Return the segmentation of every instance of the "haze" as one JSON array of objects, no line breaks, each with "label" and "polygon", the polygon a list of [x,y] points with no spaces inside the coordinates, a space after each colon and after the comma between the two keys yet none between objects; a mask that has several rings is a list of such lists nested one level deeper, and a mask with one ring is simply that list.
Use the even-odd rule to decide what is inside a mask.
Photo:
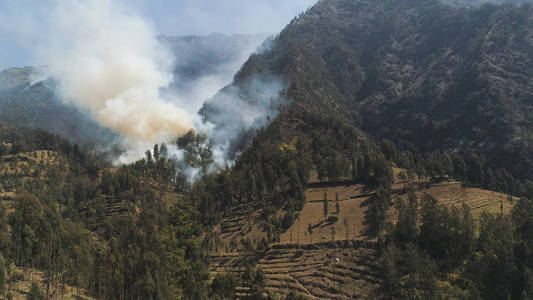
[{"label": "haze", "polygon": [[[142,16],[148,24],[152,26],[156,33],[168,35],[205,35],[215,31],[228,34],[241,33],[249,34],[260,33],[274,34],[281,30],[292,18],[314,4],[317,0],[293,0],[289,1],[277,0],[166,0],[150,1],[146,0],[116,0],[111,2],[123,6],[134,14]],[[39,1],[25,0],[0,0],[0,39],[2,43],[0,50],[0,70],[9,67],[32,65],[41,65],[46,63],[35,57],[33,49],[39,46],[44,39],[43,34],[52,25],[45,21],[55,8],[65,3],[61,0],[43,0]],[[101,2],[107,0],[97,0]]]}]

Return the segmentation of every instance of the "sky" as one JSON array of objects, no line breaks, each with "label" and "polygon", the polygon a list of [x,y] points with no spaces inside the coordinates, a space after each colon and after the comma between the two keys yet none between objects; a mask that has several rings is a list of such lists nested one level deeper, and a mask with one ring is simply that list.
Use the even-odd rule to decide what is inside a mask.
[{"label": "sky", "polygon": [[249,34],[264,33],[273,34],[277,33],[295,16],[313,5],[318,0],[0,0],[0,69],[43,64],[35,55],[35,49],[48,38],[44,35],[49,34],[47,29],[54,26],[55,19],[49,18],[53,11],[71,1],[109,1],[130,14],[141,16],[158,34],[173,35],[207,35],[213,32],[218,32],[228,34],[242,33]]}]

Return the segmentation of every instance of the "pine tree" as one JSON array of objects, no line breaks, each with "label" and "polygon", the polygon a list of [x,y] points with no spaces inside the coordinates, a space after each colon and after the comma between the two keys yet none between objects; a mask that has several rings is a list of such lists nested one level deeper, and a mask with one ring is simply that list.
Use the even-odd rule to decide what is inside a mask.
[{"label": "pine tree", "polygon": [[393,244],[388,246],[384,250],[380,260],[380,266],[381,276],[383,279],[382,288],[386,298],[389,299],[396,299],[398,295],[401,288],[401,275],[398,269],[399,249]]},{"label": "pine tree", "polygon": [[335,195],[335,200],[336,210],[336,214],[339,215],[340,213],[340,208],[339,199],[338,192],[336,192]]},{"label": "pine tree", "polygon": [[352,158],[352,163],[351,167],[352,175],[352,181],[355,182],[358,180],[358,170],[357,163],[358,165],[357,159],[354,154],[354,156]]},{"label": "pine tree", "polygon": [[323,205],[324,221],[325,220],[327,219],[329,207],[328,206],[327,192],[325,190],[324,194]]},{"label": "pine tree", "polygon": [[3,259],[1,252],[0,255],[0,296],[4,296],[5,294],[6,281],[5,262],[4,257]]},{"label": "pine tree", "polygon": [[310,234],[311,240],[311,244],[313,241],[313,225],[312,227],[311,223],[309,223],[307,228],[308,232]]}]

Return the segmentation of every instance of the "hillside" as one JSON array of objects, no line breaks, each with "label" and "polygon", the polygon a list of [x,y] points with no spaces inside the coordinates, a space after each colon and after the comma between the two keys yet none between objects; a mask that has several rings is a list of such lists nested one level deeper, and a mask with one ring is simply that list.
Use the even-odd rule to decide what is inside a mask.
[{"label": "hillside", "polygon": [[[437,1],[363,1],[323,0],[285,28],[273,42],[271,51],[252,56],[236,76],[234,85],[239,87],[259,76],[281,77],[289,82],[288,95],[293,102],[291,109],[280,116],[280,129],[290,136],[296,132],[292,129],[308,130],[298,114],[318,114],[326,118],[342,119],[377,139],[387,138],[403,149],[417,148],[423,152],[442,151],[463,152],[472,149],[481,153],[493,168],[505,167],[517,177],[532,179],[533,162],[530,157],[533,133],[531,100],[533,91],[531,50],[533,42],[531,35],[533,8],[528,3],[520,6],[487,4],[475,8],[453,7]],[[216,120],[211,108],[209,103],[203,107],[206,118]]]},{"label": "hillside", "polygon": [[255,52],[261,43],[267,36],[262,34],[254,35],[226,35],[218,33],[213,33],[208,36],[160,36],[159,40],[173,53],[175,60],[174,75],[175,79],[169,88],[174,92],[180,94],[186,94],[191,92],[195,89],[197,84],[203,82],[204,88],[212,88],[205,86],[213,81],[219,81],[216,89],[219,89],[232,80],[233,76],[247,59],[251,53]]},{"label": "hillside", "polygon": [[[112,169],[100,155],[94,152],[84,152],[76,145],[71,145],[67,140],[43,131],[16,127],[0,122],[0,299],[79,299],[118,298],[126,277],[117,276],[116,270],[122,269],[121,274],[137,277],[131,284],[138,299],[155,298],[170,299],[170,293],[182,292],[185,287],[176,272],[181,268],[189,268],[190,274],[201,276],[204,266],[197,261],[194,266],[189,265],[190,259],[183,250],[193,245],[199,230],[188,201],[175,187],[177,172],[175,162],[168,159],[166,145],[156,146],[150,156],[133,164]],[[130,270],[142,266],[137,273]],[[151,276],[157,278],[155,285]]]},{"label": "hillside", "polygon": [[[347,183],[310,182],[310,187],[306,192],[306,203],[291,226],[275,241],[262,249],[260,239],[268,240],[265,234],[261,234],[261,229],[266,225],[260,216],[261,212],[254,213],[238,207],[236,217],[222,220],[220,227],[216,227],[210,234],[218,240],[211,250],[211,260],[210,269],[213,276],[219,273],[230,273],[240,277],[246,270],[246,266],[255,259],[257,268],[264,270],[266,289],[286,296],[292,291],[296,291],[313,299],[352,299],[353,297],[363,299],[378,298],[380,294],[379,288],[383,278],[380,272],[378,243],[369,235],[369,217],[375,190],[366,188],[360,184]],[[484,189],[463,187],[460,182],[444,182],[432,184],[419,182],[414,185],[418,199],[423,199],[425,194],[433,197],[442,205],[459,208],[464,204],[468,205],[474,218],[479,221],[484,212],[498,214],[502,205],[504,215],[510,215],[513,205],[509,200],[508,195]],[[393,185],[392,198],[407,200],[408,195],[401,180],[397,177]],[[396,199],[387,221],[397,223],[399,205]],[[324,196],[328,199],[328,216],[324,217]],[[245,294],[249,291],[242,286],[238,291]],[[335,221],[325,221],[333,216]],[[251,248],[245,243],[251,241]]]},{"label": "hillside", "polygon": [[[237,74],[232,83],[204,105],[200,113],[222,133],[232,124],[219,116],[237,100],[252,108],[262,103],[253,84],[259,80],[266,81],[264,92],[270,93],[268,80],[286,82],[278,97],[290,100],[282,106],[273,96],[271,108],[280,114],[255,135],[245,131],[234,143],[235,153],[241,153],[232,169],[201,181],[193,191],[200,199],[199,211],[210,230],[205,236],[211,251],[211,271],[215,281],[226,273],[242,278],[264,278],[264,286],[283,295],[296,291],[311,298],[440,299],[480,299],[519,298],[533,293],[529,288],[531,263],[524,270],[519,263],[531,250],[530,246],[519,246],[530,223],[520,221],[531,212],[531,195],[533,118],[533,84],[531,59],[533,7],[529,4],[488,4],[464,5],[466,1],[407,1],[323,0],[294,20],[268,44],[268,50],[252,55]],[[259,297],[260,285],[246,283],[235,290],[239,296]],[[392,183],[392,173],[403,178],[400,182]],[[520,284],[510,284],[511,278],[520,278]],[[515,256],[512,251],[520,248],[523,253]],[[344,263],[336,264],[336,255]],[[324,205],[324,191],[329,205]],[[263,126],[262,118],[254,120]]]}]

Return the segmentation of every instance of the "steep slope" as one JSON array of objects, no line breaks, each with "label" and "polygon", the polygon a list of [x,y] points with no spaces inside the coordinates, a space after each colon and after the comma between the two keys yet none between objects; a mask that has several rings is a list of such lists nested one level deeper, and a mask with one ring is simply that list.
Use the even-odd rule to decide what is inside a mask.
[{"label": "steep slope", "polygon": [[27,68],[23,69],[9,69],[1,72],[6,89],[0,92],[0,120],[20,126],[42,129],[60,135],[69,139],[73,142],[89,148],[110,146],[118,135],[100,126],[84,112],[72,105],[60,100],[50,87],[52,83],[43,81],[32,84],[31,79],[34,69]]},{"label": "steep slope", "polygon": [[[388,138],[404,149],[415,147],[425,152],[437,151],[464,151],[471,149],[482,153],[493,167],[506,167],[517,177],[533,179],[533,161],[530,154],[533,149],[533,87],[532,58],[533,40],[532,21],[533,9],[530,4],[514,5],[501,5],[487,4],[474,8],[452,6],[436,1],[372,1],[322,0],[301,17],[295,19],[273,42],[270,50],[251,57],[235,77],[234,86],[244,86],[256,76],[279,76],[291,83],[286,92],[294,105],[283,113],[278,124],[291,136],[295,129],[307,130],[296,116],[300,113],[313,114],[344,120],[377,138]],[[207,103],[203,110],[207,120],[217,114]]]}]

